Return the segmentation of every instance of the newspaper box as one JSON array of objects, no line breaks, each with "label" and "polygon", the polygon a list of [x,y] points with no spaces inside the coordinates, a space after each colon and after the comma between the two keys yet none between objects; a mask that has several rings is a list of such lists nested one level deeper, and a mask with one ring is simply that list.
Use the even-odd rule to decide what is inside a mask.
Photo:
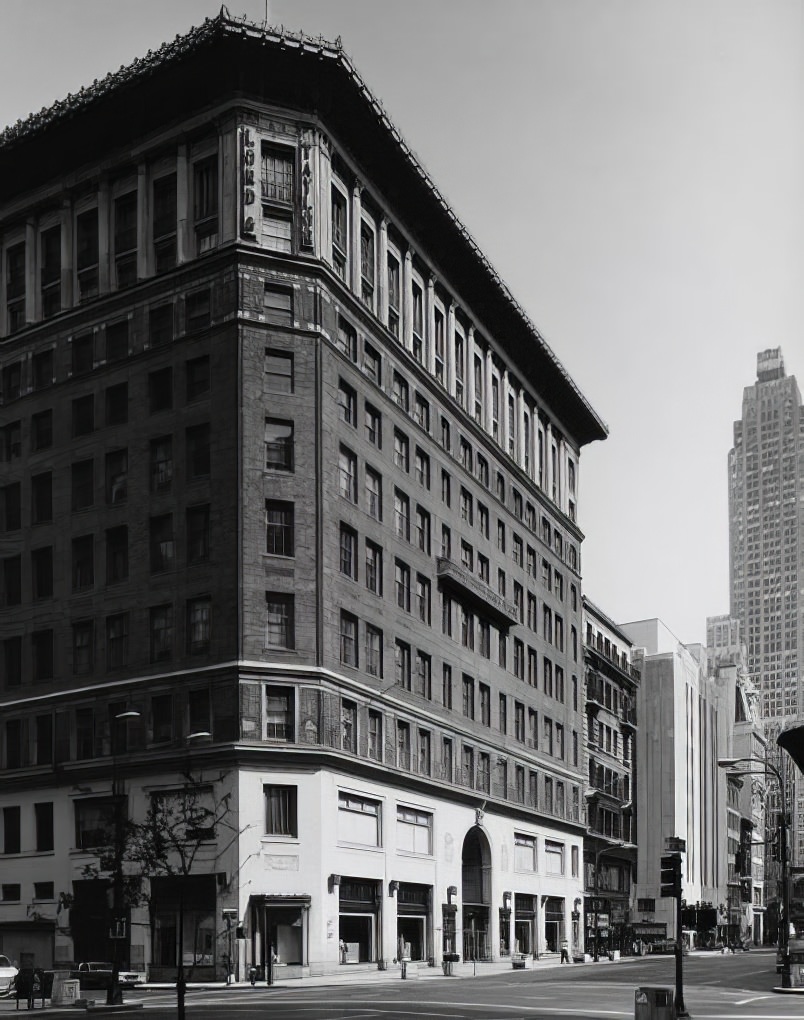
[{"label": "newspaper box", "polygon": [[635,1020],[674,1020],[673,989],[669,987],[640,987],[635,990],[635,1011],[634,1016]]}]

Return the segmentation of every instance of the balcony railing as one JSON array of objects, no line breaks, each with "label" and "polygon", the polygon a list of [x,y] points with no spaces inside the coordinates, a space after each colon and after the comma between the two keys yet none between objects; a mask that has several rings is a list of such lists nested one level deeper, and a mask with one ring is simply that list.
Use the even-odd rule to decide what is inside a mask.
[{"label": "balcony railing", "polygon": [[501,625],[508,627],[516,623],[519,618],[517,607],[506,600],[467,568],[446,557],[438,557],[436,565],[438,579],[445,585],[452,587]]}]

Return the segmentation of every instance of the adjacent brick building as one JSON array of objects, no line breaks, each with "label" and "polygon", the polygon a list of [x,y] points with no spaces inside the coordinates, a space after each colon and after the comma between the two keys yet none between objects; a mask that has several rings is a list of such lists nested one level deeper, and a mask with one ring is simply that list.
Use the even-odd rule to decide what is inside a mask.
[{"label": "adjacent brick building", "polygon": [[[338,45],[257,28],[223,15],[5,132],[0,139],[0,364],[2,372],[2,598],[0,950],[35,963],[109,955],[106,891],[82,873],[122,797],[132,818],[192,777],[229,809],[187,878],[154,881],[150,907],[127,910],[121,961],[160,977],[175,974],[182,911],[184,960],[197,979],[223,974],[230,951],[238,968],[265,964],[269,944],[288,975],[323,973],[345,965],[386,966],[403,951],[420,962],[554,951],[566,935],[580,951],[585,782],[579,458],[583,445],[606,436],[605,427],[422,169]],[[230,931],[221,911],[243,923]]]}]

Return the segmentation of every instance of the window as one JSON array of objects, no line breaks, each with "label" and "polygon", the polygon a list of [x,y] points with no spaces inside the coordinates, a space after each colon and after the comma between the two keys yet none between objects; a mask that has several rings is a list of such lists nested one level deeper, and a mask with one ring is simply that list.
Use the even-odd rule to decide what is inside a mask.
[{"label": "window", "polygon": [[113,207],[113,235],[116,281],[117,289],[127,287],[135,283],[137,278],[136,254],[137,250],[137,191],[132,191],[116,198]]},{"label": "window", "polygon": [[172,658],[173,650],[173,610],[171,605],[165,605],[150,608],[150,662],[166,661]]},{"label": "window", "polygon": [[76,838],[76,849],[87,849],[108,845],[113,840],[115,813],[115,800],[110,797],[75,800]]},{"label": "window", "polygon": [[383,674],[383,635],[381,630],[367,623],[366,627],[365,666],[366,672],[370,675],[381,678]]},{"label": "window", "polygon": [[211,292],[209,287],[188,294],[185,299],[185,329],[188,334],[208,327],[211,323]]},{"label": "window", "polygon": [[447,559],[451,559],[451,534],[450,529],[446,524],[442,524],[441,535],[441,556]]},{"label": "window", "polygon": [[94,661],[94,629],[92,621],[83,621],[73,624],[72,630],[73,640],[72,644],[73,650],[73,675],[86,675],[92,672]]},{"label": "window", "polygon": [[154,181],[153,194],[152,232],[156,273],[161,273],[175,266],[177,254],[177,175],[173,173]]},{"label": "window", "polygon": [[461,563],[469,572],[473,572],[473,548],[470,543],[463,540],[461,542]]},{"label": "window", "polygon": [[42,232],[40,237],[41,253],[41,268],[40,272],[42,313],[43,318],[48,318],[59,312],[61,308],[61,231],[60,226],[56,226]]},{"label": "window", "polygon": [[2,371],[2,395],[4,403],[8,403],[19,398],[22,394],[22,362],[18,361],[4,367]]},{"label": "window", "polygon": [[354,615],[342,610],[340,616],[340,660],[342,664],[355,667],[359,666],[358,657],[358,621]]},{"label": "window", "polygon": [[432,855],[433,817],[432,813],[397,805],[397,849],[407,852]]},{"label": "window", "polygon": [[430,406],[426,398],[417,392],[415,395],[413,416],[416,423],[425,431],[429,433],[430,425]]},{"label": "window", "polygon": [[397,372],[393,372],[393,388],[392,393],[394,402],[406,412],[409,410],[409,389],[408,384]]},{"label": "window", "polygon": [[340,572],[347,577],[354,581],[357,581],[357,534],[355,530],[341,522],[340,529]]},{"label": "window", "polygon": [[[152,492],[166,492],[170,490],[173,476],[172,436],[165,436],[150,441],[150,479]],[[108,470],[108,458],[107,460],[107,472]]]},{"label": "window", "polygon": [[34,803],[36,846],[37,852],[50,851],[54,849],[54,827],[53,802]]},{"label": "window", "polygon": [[72,400],[72,437],[78,437],[90,434],[94,431],[95,426],[94,415],[94,394],[89,394]]},{"label": "window", "polygon": [[366,539],[366,554],[365,577],[366,588],[375,594],[381,596],[382,594],[382,547]]},{"label": "window", "polygon": [[88,535],[72,539],[72,590],[77,591],[92,587],[94,583],[94,535]]},{"label": "window", "polygon": [[273,555],[289,557],[294,556],[294,503],[272,500],[266,500],[265,504],[266,526],[266,552]]},{"label": "window", "polygon": [[353,427],[357,428],[357,394],[353,387],[342,380],[339,380],[338,395],[338,402],[341,416],[346,423]]},{"label": "window", "polygon": [[149,310],[148,323],[149,331],[148,336],[149,346],[155,347],[170,343],[174,338],[175,331],[174,306],[172,302],[167,302],[154,307]]},{"label": "window", "polygon": [[265,708],[266,716],[265,735],[266,739],[293,741],[295,732],[294,719],[294,690],[271,685],[267,685],[265,691]]},{"label": "window", "polygon": [[411,691],[411,657],[410,646],[405,642],[397,640],[395,644],[395,683],[406,690]]},{"label": "window", "polygon": [[49,387],[55,382],[54,373],[54,348],[49,348],[38,352],[33,355],[33,389],[40,390]]},{"label": "window", "polygon": [[264,291],[263,307],[265,322],[272,325],[292,326],[294,313],[293,304],[293,294],[292,290],[274,287],[266,283]]},{"label": "window", "polygon": [[422,450],[417,445],[415,455],[415,473],[417,481],[427,489],[429,490],[430,486],[430,457]]},{"label": "window", "polygon": [[346,699],[342,699],[341,706],[341,749],[355,754],[357,750],[357,706],[355,702]]},{"label": "window", "polygon": [[382,480],[380,475],[371,468],[367,466],[365,470],[366,476],[365,480],[366,494],[366,508],[369,516],[379,521],[382,521]]},{"label": "window", "polygon": [[515,849],[514,860],[514,871],[536,872],[537,868],[536,837],[519,833],[515,833],[514,838]]},{"label": "window", "polygon": [[[21,849],[20,830],[20,820],[21,814],[20,807],[15,805],[3,807],[3,831],[4,835],[3,852],[7,854],[19,854]],[[6,891],[13,887],[3,885],[3,899],[19,898],[19,886],[16,886],[16,898],[12,894],[6,895]]]},{"label": "window", "polygon": [[26,293],[25,250],[25,243],[21,242],[8,248],[6,252],[6,295],[7,325],[9,334],[16,332],[25,324],[25,297]]},{"label": "window", "polygon": [[375,277],[375,232],[368,223],[362,222],[360,231],[361,263],[361,299],[369,308],[373,308]]},{"label": "window", "polygon": [[172,570],[175,563],[175,549],[172,513],[150,518],[150,570],[152,574]]},{"label": "window", "polygon": [[424,350],[423,338],[424,334],[423,325],[424,318],[423,311],[424,304],[422,287],[414,280],[411,287],[412,303],[412,334],[413,352],[414,356],[418,362],[422,363]]},{"label": "window", "polygon": [[216,153],[193,164],[193,212],[196,241],[196,252],[200,255],[217,245],[218,236],[218,157]]},{"label": "window", "polygon": [[471,474],[473,470],[473,453],[471,445],[467,440],[461,437],[460,442],[460,456],[461,462],[466,471]]},{"label": "window", "polygon": [[497,520],[497,546],[500,551],[504,553],[506,548],[506,533],[504,521]]},{"label": "window", "polygon": [[174,738],[174,711],[173,696],[169,694],[153,695],[151,701],[151,728],[152,742],[156,744],[171,742]]},{"label": "window", "polygon": [[294,367],[293,354],[282,352],[266,348],[264,360],[264,387],[267,392],[292,394],[294,390]]},{"label": "window", "polygon": [[514,533],[512,544],[512,557],[515,564],[522,566],[523,564],[523,542],[521,537],[515,534]]},{"label": "window", "polygon": [[368,342],[364,342],[364,348],[362,368],[366,375],[376,383],[381,385],[381,356]]},{"label": "window", "polygon": [[394,489],[394,507],[395,527],[396,535],[406,541],[410,541],[410,505],[408,497],[398,489]]},{"label": "window", "polygon": [[357,457],[352,451],[341,445],[339,452],[339,490],[341,496],[353,503],[357,503]]},{"label": "window", "polygon": [[31,551],[31,566],[33,595],[34,599],[50,598],[53,594],[53,549],[51,545]]},{"label": "window", "polygon": [[1,577],[3,589],[4,603],[7,607],[20,604],[22,596],[21,575],[21,555],[16,555],[2,560],[2,573]]},{"label": "window", "polygon": [[122,667],[128,664],[128,636],[129,622],[127,612],[106,617],[106,654],[107,668],[111,670]]},{"label": "window", "polygon": [[417,649],[416,655],[415,666],[416,686],[415,693],[428,700],[432,700],[432,681],[431,658],[429,655]]},{"label": "window", "polygon": [[436,378],[440,384],[444,386],[445,376],[445,317],[442,309],[436,308],[434,314],[434,349],[435,371]]},{"label": "window", "polygon": [[508,728],[507,698],[505,694],[501,693],[499,695],[498,709],[499,721],[499,729],[502,734],[507,734]]},{"label": "window", "polygon": [[52,447],[53,435],[53,419],[52,410],[48,410],[32,415],[31,422],[31,430],[32,450],[37,451]]},{"label": "window", "polygon": [[398,338],[400,334],[400,267],[399,260],[389,251],[387,257],[387,282],[388,304],[388,327],[391,333]]},{"label": "window", "polygon": [[544,851],[545,849],[545,868],[547,876],[560,876],[564,874],[564,858],[565,848],[563,844],[549,840],[545,840]]},{"label": "window", "polygon": [[474,689],[474,680],[464,673],[462,681],[462,709],[463,715],[471,719],[475,718]]},{"label": "window", "polygon": [[266,470],[289,471],[294,471],[294,422],[280,419],[266,418],[264,435],[266,466]]},{"label": "window", "polygon": [[357,362],[357,334],[356,330],[343,316],[339,315],[338,318],[337,331],[335,341],[337,346],[348,359],[354,362]]},{"label": "window", "polygon": [[365,425],[366,435],[370,443],[377,447],[378,449],[382,447],[382,420],[380,412],[366,401],[365,406]]},{"label": "window", "polygon": [[106,582],[110,584],[127,579],[128,575],[128,536],[127,527],[123,525],[106,531]]},{"label": "window", "polygon": [[465,488],[461,487],[460,494],[460,505],[461,517],[470,527],[473,523],[473,499],[471,495]]},{"label": "window", "polygon": [[[92,459],[73,464],[71,469],[72,481],[72,510],[77,511],[92,506],[94,502],[94,465]],[[34,524],[52,519],[51,478],[49,474],[36,476],[32,479],[34,507]]]},{"label": "window", "polygon": [[266,784],[263,788],[265,804],[265,835],[298,838],[297,808],[297,787],[293,786]]},{"label": "window", "polygon": [[171,409],[173,405],[173,373],[171,367],[167,367],[149,373],[148,378],[149,409],[151,414]]},{"label": "window", "polygon": [[441,476],[441,495],[442,501],[447,507],[451,507],[451,477],[446,470],[442,469]]},{"label": "window", "polygon": [[190,656],[207,653],[210,647],[211,617],[211,600],[209,596],[202,596],[187,601],[186,612],[186,630],[187,652]]},{"label": "window", "polygon": [[370,709],[368,715],[368,754],[371,759],[377,761],[382,761],[383,745],[383,724],[381,712]]},{"label": "window", "polygon": [[431,617],[431,585],[429,580],[423,574],[417,574],[416,583],[416,604],[417,614],[420,620],[429,625]]},{"label": "window", "polygon": [[127,497],[128,463],[128,452],[125,448],[106,454],[106,502],[110,505],[116,505],[125,501]]},{"label": "window", "polygon": [[347,198],[334,185],[331,190],[331,205],[332,261],[336,272],[342,279],[346,279],[346,270],[348,246],[347,219]]},{"label": "window", "polygon": [[261,154],[261,196],[264,204],[271,204],[276,203],[288,206],[292,205],[294,198],[293,176],[294,162],[294,155],[291,151],[271,148],[264,145]]},{"label": "window", "polygon": [[409,442],[407,437],[397,429],[394,429],[394,464],[403,471],[409,472]]},{"label": "window", "polygon": [[457,401],[463,406],[464,402],[464,384],[465,372],[464,349],[464,339],[457,331],[454,336],[455,388],[455,396]]},{"label": "window", "polygon": [[410,568],[400,560],[395,560],[395,585],[396,599],[398,607],[408,612],[410,611]]},{"label": "window", "polygon": [[418,548],[428,555],[430,554],[431,545],[430,536],[430,514],[420,506],[416,506],[416,519],[415,523],[416,531],[416,541]]},{"label": "window", "polygon": [[196,400],[210,391],[210,362],[208,354],[187,360],[185,364],[185,379],[186,399],[188,403]]},{"label": "window", "polygon": [[338,837],[339,841],[368,846],[380,847],[382,843],[381,836],[381,806],[379,802],[355,794],[340,792],[338,800]]},{"label": "window", "polygon": [[409,770],[412,764],[411,757],[411,741],[410,726],[408,722],[399,720],[397,723],[397,766],[402,769]]},{"label": "window", "polygon": [[265,636],[266,648],[275,648],[294,649],[295,643],[294,595],[274,592],[266,592],[266,621]]},{"label": "window", "polygon": [[120,424],[125,424],[128,420],[128,384],[124,382],[107,388],[105,392],[105,421],[107,426],[112,426]]},{"label": "window", "polygon": [[491,699],[489,686],[481,682],[479,685],[480,709],[480,722],[487,727],[491,725]]},{"label": "window", "polygon": [[488,753],[481,751],[478,755],[478,764],[476,780],[476,786],[479,791],[488,793],[490,790],[490,757]]},{"label": "window", "polygon": [[207,561],[209,557],[209,504],[187,507],[186,516],[186,561],[188,566]]}]

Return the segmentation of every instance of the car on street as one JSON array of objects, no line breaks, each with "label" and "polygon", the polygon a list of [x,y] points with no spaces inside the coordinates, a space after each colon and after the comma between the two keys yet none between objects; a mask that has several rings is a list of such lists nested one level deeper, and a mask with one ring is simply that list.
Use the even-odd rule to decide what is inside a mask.
[{"label": "car on street", "polygon": [[[81,990],[105,990],[111,985],[114,964],[108,961],[91,961],[79,964],[77,968],[71,970],[71,978],[79,980]],[[121,969],[118,974],[118,983],[121,988],[130,988],[144,980],[144,975],[138,972]]]},{"label": "car on street", "polygon": [[12,964],[11,960],[6,955],[0,955],[0,996],[9,994],[10,990],[18,972],[18,968]]}]

